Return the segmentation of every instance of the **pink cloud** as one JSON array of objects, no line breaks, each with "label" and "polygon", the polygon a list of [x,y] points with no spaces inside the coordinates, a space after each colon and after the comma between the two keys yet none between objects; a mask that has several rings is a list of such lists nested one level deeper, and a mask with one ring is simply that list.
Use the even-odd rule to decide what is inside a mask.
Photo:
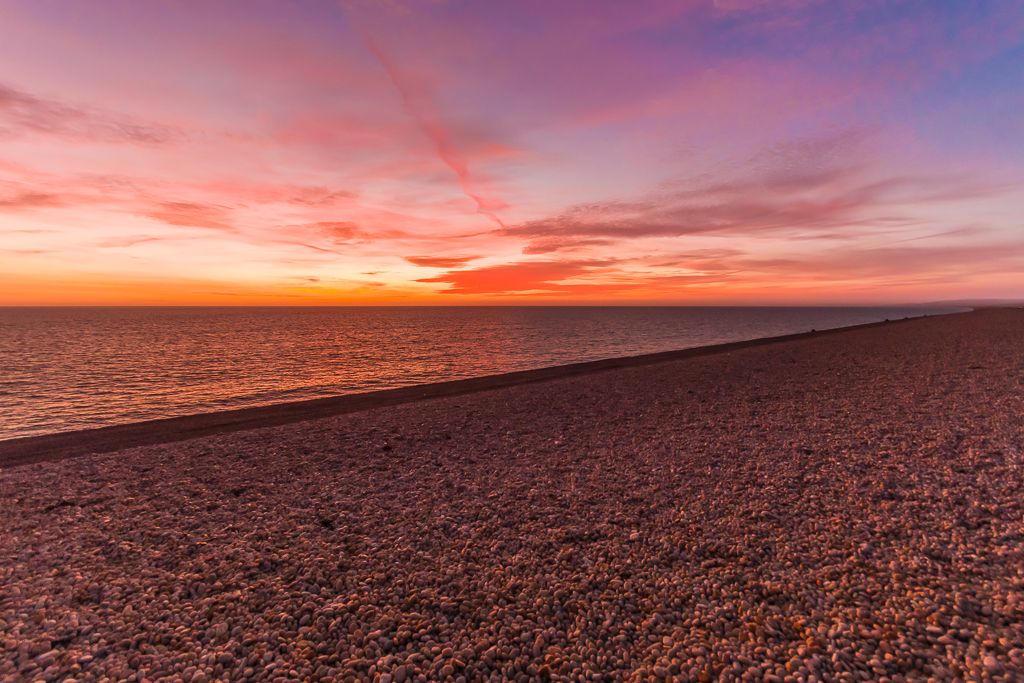
[{"label": "pink cloud", "polygon": [[474,260],[481,258],[480,256],[412,256],[404,258],[408,262],[421,267],[446,268],[459,268]]},{"label": "pink cloud", "polygon": [[143,214],[149,218],[174,226],[211,228],[212,229],[232,231],[237,229],[228,222],[229,212],[225,207],[184,201],[169,201],[160,203],[155,207]]},{"label": "pink cloud", "polygon": [[16,210],[58,206],[62,205],[59,195],[43,192],[38,192],[29,191],[4,197],[0,195],[0,210]]},{"label": "pink cloud", "polygon": [[620,240],[697,235],[733,237],[774,235],[799,240],[861,235],[868,231],[910,226],[919,221],[914,212],[921,205],[986,199],[1006,195],[1022,188],[1020,183],[979,181],[961,177],[932,175],[875,178],[854,167],[843,167],[828,159],[820,163],[805,157],[791,164],[784,155],[781,164],[758,176],[741,179],[713,181],[702,186],[669,189],[646,198],[575,205],[556,215],[505,227],[494,233],[528,240],[523,253],[535,254],[606,246]]},{"label": "pink cloud", "polygon": [[332,190],[322,187],[306,187],[302,188],[296,188],[294,192],[287,195],[283,200],[292,203],[318,207],[331,206],[343,201],[352,199],[357,196],[354,192],[338,190]]},{"label": "pink cloud", "polygon": [[[527,246],[523,248],[522,254],[535,255],[579,250],[590,247],[603,247],[611,244],[612,240],[608,239],[586,238],[571,236],[538,236],[531,240]],[[504,233],[515,235],[514,231]],[[509,229],[514,230],[515,226]]]},{"label": "pink cloud", "polygon": [[[151,242],[160,242],[176,238],[164,235],[159,236],[145,235],[128,235],[105,239],[98,243],[98,246],[102,248],[123,248]],[[188,239],[186,236],[178,239]]]},{"label": "pink cloud", "polygon": [[[234,202],[264,204],[286,204],[317,209],[324,209],[346,204],[359,197],[359,193],[353,190],[321,185],[302,185],[289,182],[262,182],[234,179],[200,183],[191,182],[191,191],[228,198]],[[133,186],[133,181],[123,178],[94,177],[85,179],[95,185],[106,185],[114,189],[127,189]]]},{"label": "pink cloud", "polygon": [[[525,249],[530,253],[541,253],[582,246],[594,240],[607,245],[610,241],[651,237],[676,237],[699,234],[744,235],[759,233],[797,233],[862,224],[864,219],[858,214],[871,204],[880,203],[885,187],[872,182],[870,187],[829,188],[831,177],[811,179],[787,191],[779,187],[756,187],[744,182],[723,183],[700,190],[682,190],[641,200],[607,202],[575,206],[555,216],[510,226],[495,232],[501,235],[518,237],[530,241]],[[784,184],[795,183],[790,178]]]},{"label": "pink cloud", "polygon": [[138,121],[126,116],[89,107],[74,106],[51,100],[42,99],[4,85],[0,84],[0,135],[17,136],[28,134],[44,134],[96,142],[160,144],[183,138],[185,133],[176,127]]},{"label": "pink cloud", "polygon": [[368,237],[367,233],[359,227],[356,223],[345,221],[323,221],[303,226],[322,234],[332,241],[339,243],[354,239]]}]

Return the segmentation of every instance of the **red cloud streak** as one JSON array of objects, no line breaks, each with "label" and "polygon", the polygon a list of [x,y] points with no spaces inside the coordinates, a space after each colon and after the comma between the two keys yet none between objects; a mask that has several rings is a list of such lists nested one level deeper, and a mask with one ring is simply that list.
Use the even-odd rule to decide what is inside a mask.
[{"label": "red cloud streak", "polygon": [[594,286],[588,283],[563,283],[566,279],[600,270],[615,262],[611,260],[579,260],[575,261],[540,261],[513,263],[464,271],[449,272],[434,277],[417,279],[418,282],[447,283],[451,285],[444,293],[473,294],[510,293],[532,291],[561,292]]}]

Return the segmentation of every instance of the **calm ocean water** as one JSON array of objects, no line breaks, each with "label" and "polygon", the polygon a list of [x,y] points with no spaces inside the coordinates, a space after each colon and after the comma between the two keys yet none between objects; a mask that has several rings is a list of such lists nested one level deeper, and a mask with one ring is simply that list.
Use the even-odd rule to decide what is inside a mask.
[{"label": "calm ocean water", "polygon": [[907,308],[507,307],[471,307],[191,308],[0,308],[0,440],[158,418],[261,405],[608,358],[656,352],[966,309]]}]

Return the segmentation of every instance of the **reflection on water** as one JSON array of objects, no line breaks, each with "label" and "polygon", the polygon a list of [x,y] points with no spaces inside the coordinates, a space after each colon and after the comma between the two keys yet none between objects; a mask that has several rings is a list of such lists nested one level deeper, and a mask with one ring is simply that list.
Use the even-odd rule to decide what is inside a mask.
[{"label": "reflection on water", "polygon": [[0,308],[0,439],[303,399],[698,346],[941,312],[936,309],[906,308],[699,308],[677,307],[465,307],[183,308]]}]

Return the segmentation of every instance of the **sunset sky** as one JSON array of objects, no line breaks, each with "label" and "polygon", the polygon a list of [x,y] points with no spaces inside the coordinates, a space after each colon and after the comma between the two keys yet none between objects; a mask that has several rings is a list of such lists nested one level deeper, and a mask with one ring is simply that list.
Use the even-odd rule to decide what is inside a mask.
[{"label": "sunset sky", "polygon": [[0,304],[648,303],[709,304],[879,303],[1024,296],[1024,1],[862,0],[485,1],[171,0],[0,0]]}]

